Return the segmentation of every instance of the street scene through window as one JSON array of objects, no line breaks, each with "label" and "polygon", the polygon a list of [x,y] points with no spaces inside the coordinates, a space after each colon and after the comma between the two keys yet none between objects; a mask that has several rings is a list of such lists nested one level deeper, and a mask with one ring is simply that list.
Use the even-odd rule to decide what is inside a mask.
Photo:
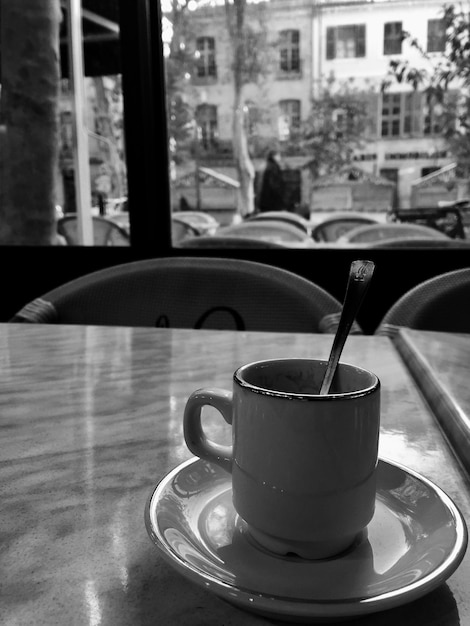
[{"label": "street scene through window", "polygon": [[[435,240],[442,246],[461,245],[470,238],[468,47],[470,28],[470,0],[452,4],[439,0],[240,0],[154,0],[160,9],[162,47],[168,145],[160,147],[169,157],[169,171],[155,173],[170,186],[172,245],[178,247],[270,246],[311,248],[377,244],[418,237],[408,226],[421,225],[419,239]],[[49,0],[21,10],[16,3],[1,1],[0,145],[0,244],[79,245],[131,245],[129,196],[124,131],[125,105],[121,67],[119,0]],[[47,54],[25,55],[24,42]]]},{"label": "street scene through window", "polygon": [[[469,35],[469,2],[449,6],[440,0],[405,2],[401,0],[370,1],[274,0],[235,3],[198,0],[162,0],[162,31],[166,68],[166,99],[170,140],[172,212],[174,245],[185,247],[210,246],[209,234],[214,245],[235,245],[228,239],[256,237],[292,247],[343,246],[361,243],[384,245],[384,240],[424,239],[433,241],[428,245],[459,245],[470,236],[469,148],[467,139],[468,89],[465,42]],[[301,220],[309,235],[306,241],[270,229],[273,220],[287,221],[289,217]],[[212,218],[210,228],[183,231],[180,224],[184,220],[194,227],[195,214]]]}]

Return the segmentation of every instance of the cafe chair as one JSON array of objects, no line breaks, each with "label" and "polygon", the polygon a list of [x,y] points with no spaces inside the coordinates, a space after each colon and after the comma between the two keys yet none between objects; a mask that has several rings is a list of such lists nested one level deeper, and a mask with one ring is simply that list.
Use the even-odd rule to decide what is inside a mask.
[{"label": "cafe chair", "polygon": [[415,238],[420,239],[434,239],[447,240],[448,238],[445,234],[437,230],[427,226],[415,224],[397,223],[378,223],[356,227],[345,234],[337,241],[345,243],[368,243],[400,238],[405,239]]},{"label": "cafe chair", "polygon": [[385,315],[376,330],[376,334],[385,335],[392,337],[396,335],[401,327],[423,330],[461,333],[470,333],[470,268],[456,270],[432,277],[416,286],[401,296],[391,307]]},{"label": "cafe chair", "polygon": [[377,224],[377,220],[361,214],[349,213],[330,216],[314,226],[311,233],[314,240],[318,242],[331,242],[336,241],[350,231],[355,228],[366,225]]},{"label": "cafe chair", "polygon": [[300,229],[304,233],[311,235],[311,227],[309,222],[305,218],[298,214],[287,211],[267,211],[265,212],[259,212],[246,218],[245,222],[261,221],[265,221],[263,220],[284,222],[292,225]]},{"label": "cafe chair", "polygon": [[244,237],[232,235],[206,235],[186,237],[173,245],[177,248],[218,249],[243,249],[247,248],[266,249],[290,249],[292,246],[286,243],[282,243],[269,240],[252,237]]},{"label": "cafe chair", "polygon": [[[93,245],[98,246],[130,246],[130,238],[127,230],[121,225],[109,218],[98,216],[92,216],[93,236]],[[78,234],[78,219],[76,215],[67,215],[61,218],[57,222],[57,231],[59,235],[63,237],[68,245],[79,245]]]},{"label": "cafe chair", "polygon": [[365,247],[369,249],[386,248],[404,248],[411,249],[415,248],[442,249],[446,248],[459,249],[470,249],[470,241],[466,240],[446,238],[448,239],[436,239],[424,238],[424,239],[412,237],[410,238],[401,238],[387,239],[366,244],[364,244],[360,247]]},{"label": "cafe chair", "polygon": [[178,211],[172,214],[172,219],[189,224],[197,230],[199,234],[210,235],[215,233],[219,227],[219,223],[216,218],[209,214],[202,211],[190,210],[184,210],[182,211]]},{"label": "cafe chair", "polygon": [[[137,261],[100,270],[73,280],[48,292],[27,305],[8,321],[15,322],[190,328],[317,333],[335,331],[341,311],[341,304],[323,288],[300,276],[284,269],[257,262],[227,258],[173,257]],[[354,330],[358,334],[362,332],[356,323]]]},{"label": "cafe chair", "polygon": [[174,246],[186,238],[189,237],[199,236],[202,231],[194,224],[190,223],[183,218],[176,215],[171,215],[171,232],[172,242]]},{"label": "cafe chair", "polygon": [[312,238],[305,232],[299,229],[298,227],[284,221],[270,220],[255,220],[253,221],[247,221],[220,228],[217,234],[221,236],[237,236],[254,238],[283,243],[304,243]]}]

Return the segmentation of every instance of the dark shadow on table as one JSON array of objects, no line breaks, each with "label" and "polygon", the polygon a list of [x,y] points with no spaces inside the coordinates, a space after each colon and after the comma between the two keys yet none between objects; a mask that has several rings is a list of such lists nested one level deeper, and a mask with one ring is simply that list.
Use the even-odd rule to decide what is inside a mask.
[{"label": "dark shadow on table", "polygon": [[[299,622],[275,620],[250,613],[229,604],[212,593],[187,580],[161,559],[158,553],[152,553],[152,548],[149,544],[149,554],[142,564],[137,564],[130,570],[128,594],[133,597],[133,606],[132,623],[136,626],[143,626],[159,624],[174,624],[180,626],[221,626],[225,624],[233,626],[255,626],[255,624],[275,624],[279,626],[293,626]],[[355,626],[459,626],[461,622],[454,596],[447,584],[443,584],[435,590],[415,601],[396,608],[341,622],[345,624],[349,622]],[[314,622],[319,624],[332,622]]]},{"label": "dark shadow on table", "polygon": [[[346,624],[350,622],[352,626],[457,626],[461,624],[455,599],[448,585],[444,583],[435,590],[415,601],[396,608],[360,617],[340,623]],[[288,626],[294,626],[295,622],[277,621],[267,620],[267,623]],[[323,624],[332,624],[332,622],[323,622]],[[315,623],[321,625],[322,621]]]}]

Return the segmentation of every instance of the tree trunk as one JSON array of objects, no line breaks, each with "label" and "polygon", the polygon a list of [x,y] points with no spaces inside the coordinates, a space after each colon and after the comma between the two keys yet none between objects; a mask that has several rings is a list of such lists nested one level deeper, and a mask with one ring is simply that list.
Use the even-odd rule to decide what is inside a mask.
[{"label": "tree trunk", "polygon": [[242,218],[254,211],[254,188],[255,170],[249,155],[248,148],[248,144],[245,129],[243,108],[235,103],[233,115],[233,139],[234,153],[238,178],[240,185],[237,195],[237,205],[238,213]]},{"label": "tree trunk", "polygon": [[234,0],[233,4],[226,0],[225,4],[228,28],[233,50],[234,99],[233,112],[233,145],[235,162],[240,186],[237,194],[238,214],[242,217],[254,212],[254,185],[255,171],[249,155],[245,126],[243,106],[243,79],[245,68],[245,53],[244,28],[246,0]]},{"label": "tree trunk", "polygon": [[0,0],[1,17],[2,65],[2,108],[5,127],[0,140],[3,144],[0,187],[2,191],[0,202],[0,245],[47,245],[56,243],[55,189],[58,180],[59,134],[59,85],[60,79],[59,48],[60,0]]}]

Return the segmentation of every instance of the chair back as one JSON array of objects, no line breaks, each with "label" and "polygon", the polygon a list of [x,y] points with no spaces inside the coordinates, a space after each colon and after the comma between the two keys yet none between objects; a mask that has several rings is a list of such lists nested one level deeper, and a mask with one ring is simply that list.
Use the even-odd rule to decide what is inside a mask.
[{"label": "chair back", "polygon": [[[98,216],[92,216],[93,238],[93,244],[96,246],[130,246],[130,238],[127,230],[109,218]],[[58,220],[57,225],[58,234],[64,237],[68,245],[79,245],[78,230],[78,219],[76,215],[66,215]]]},{"label": "chair back", "polygon": [[457,332],[470,333],[470,267],[438,275],[423,282],[413,288],[400,297],[391,307],[385,315],[376,330],[376,334],[394,336],[398,331],[400,327],[448,332]]},{"label": "chair back", "polygon": [[367,249],[386,248],[404,248],[411,249],[416,248],[449,249],[470,249],[470,241],[458,239],[445,238],[447,239],[435,238],[437,239],[412,237],[410,238],[405,238],[387,239],[366,244],[361,245]]},{"label": "chair back", "polygon": [[293,246],[286,243],[281,243],[259,238],[224,235],[217,235],[198,236],[186,237],[174,245],[178,248],[216,249],[224,250],[222,249],[287,249]]},{"label": "chair back", "polygon": [[220,236],[234,236],[247,237],[282,243],[301,242],[310,241],[311,237],[306,232],[291,224],[285,221],[269,220],[261,220],[247,221],[220,228],[217,234]]},{"label": "chair back", "polygon": [[322,242],[332,242],[337,240],[353,229],[361,226],[379,223],[375,219],[359,214],[342,214],[340,215],[334,215],[325,219],[321,222],[315,225],[312,230],[312,236],[315,241]]},{"label": "chair back", "polygon": [[173,245],[177,244],[186,238],[189,237],[199,236],[201,234],[201,230],[195,225],[190,223],[183,218],[176,215],[171,215],[171,229],[172,241]]},{"label": "chair back", "polygon": [[260,212],[247,218],[245,222],[260,221],[265,221],[263,220],[285,222],[299,228],[304,233],[311,235],[311,228],[309,222],[303,216],[287,211],[267,211],[265,212]]},{"label": "chair back", "polygon": [[[225,258],[173,257],[138,261],[111,267],[78,278],[52,290],[27,305],[12,318],[10,322],[52,322],[66,324],[79,324],[190,328],[202,328],[262,331],[303,332],[332,332],[340,316],[341,304],[323,288],[292,272],[258,262]],[[356,326],[356,332],[361,332],[360,326]]]},{"label": "chair back", "polygon": [[421,239],[438,239],[445,240],[449,238],[443,233],[430,227],[422,225],[401,223],[376,223],[378,224],[367,225],[358,227],[351,230],[341,237],[341,241],[348,243],[367,243],[383,241],[390,239],[410,239],[414,238]]},{"label": "chair back", "polygon": [[202,211],[190,210],[186,210],[182,211],[178,211],[172,214],[172,218],[186,223],[195,228],[199,231],[199,234],[214,234],[219,227],[219,222],[211,215]]}]

